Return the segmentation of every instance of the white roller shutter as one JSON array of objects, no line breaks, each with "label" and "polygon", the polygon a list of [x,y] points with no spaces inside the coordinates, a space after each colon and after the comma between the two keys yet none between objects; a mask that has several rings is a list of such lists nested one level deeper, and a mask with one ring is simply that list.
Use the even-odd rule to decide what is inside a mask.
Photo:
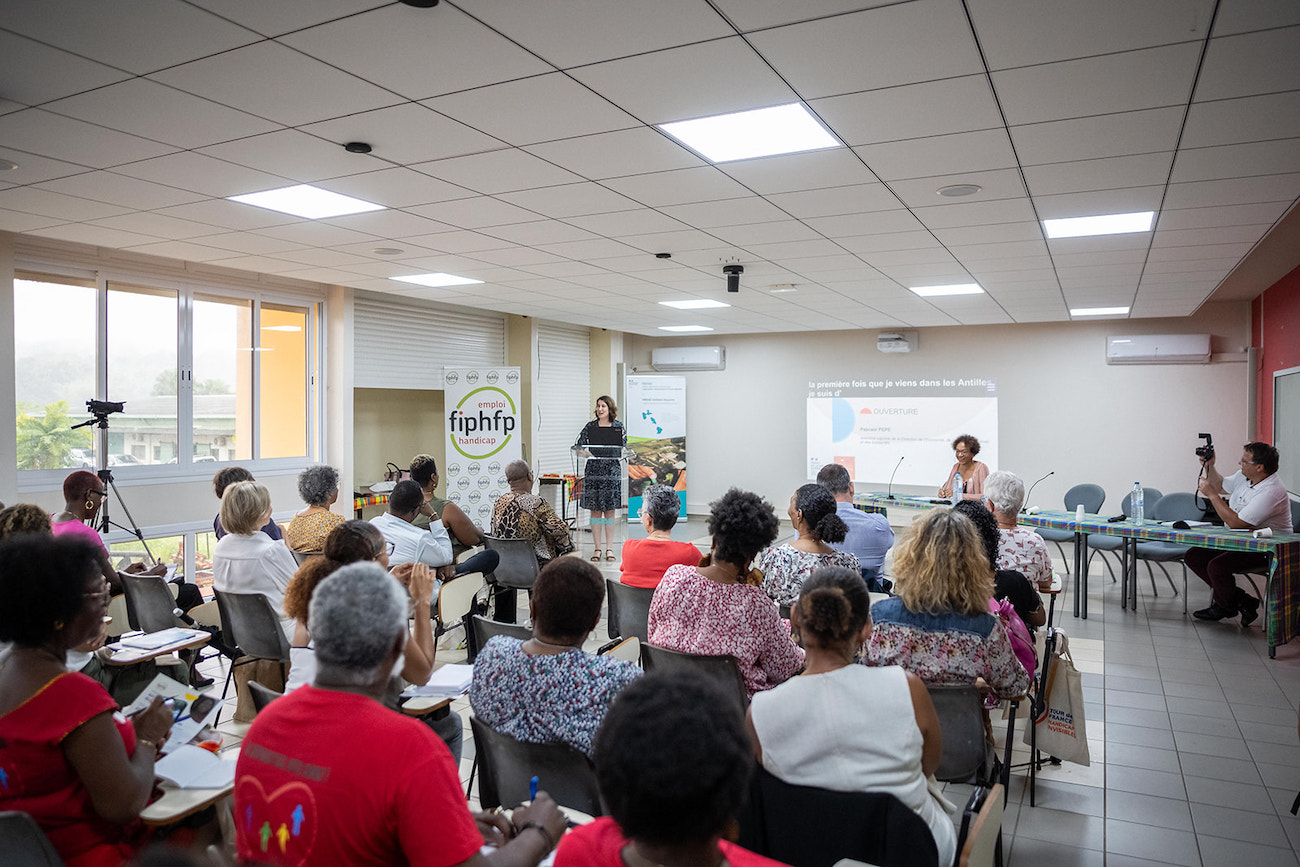
[{"label": "white roller shutter", "polygon": [[445,366],[484,365],[501,365],[505,363],[505,316],[488,311],[465,311],[432,304],[421,304],[397,297],[358,297],[354,305],[355,388],[442,389],[441,368]]},{"label": "white roller shutter", "polygon": [[537,408],[537,423],[532,464],[535,474],[573,472],[571,447],[585,423],[592,418],[590,387],[590,330],[585,327],[552,322],[538,322],[538,354],[534,402]]}]

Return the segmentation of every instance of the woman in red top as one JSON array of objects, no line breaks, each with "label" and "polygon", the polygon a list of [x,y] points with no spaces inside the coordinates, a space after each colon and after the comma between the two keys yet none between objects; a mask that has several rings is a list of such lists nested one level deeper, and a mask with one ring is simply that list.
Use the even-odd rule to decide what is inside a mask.
[{"label": "woman in red top", "polygon": [[678,519],[680,508],[679,495],[668,485],[652,485],[643,490],[640,517],[647,534],[645,539],[628,539],[622,548],[621,582],[628,585],[646,588],[656,588],[667,569],[675,565],[697,566],[702,558],[699,550],[694,544],[672,540],[670,531]]},{"label": "woman in red top", "polygon": [[107,607],[110,592],[102,574],[97,550],[85,542],[33,534],[7,539],[0,547],[0,640],[14,643],[0,660],[0,808],[31,814],[68,867],[118,865],[131,856],[146,835],[138,817],[152,791],[155,759],[172,726],[171,711],[157,699],[131,722],[117,712],[117,705],[100,683],[65,668],[66,651],[98,635]]},{"label": "woman in red top", "polygon": [[738,705],[725,697],[719,686],[694,672],[650,673],[625,688],[613,704],[597,736],[594,755],[598,785],[611,814],[571,830],[560,839],[554,867],[649,867],[668,864],[677,867],[779,867],[779,863],[721,839],[740,808],[754,766]]}]

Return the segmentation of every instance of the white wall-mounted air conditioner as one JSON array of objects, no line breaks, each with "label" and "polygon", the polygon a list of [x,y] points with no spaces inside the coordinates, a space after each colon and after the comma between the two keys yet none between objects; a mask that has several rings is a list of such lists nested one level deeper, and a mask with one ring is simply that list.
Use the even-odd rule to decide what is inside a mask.
[{"label": "white wall-mounted air conditioner", "polygon": [[1209,334],[1177,334],[1173,335],[1151,335],[1111,336],[1107,338],[1106,358],[1108,364],[1208,364],[1211,358],[1211,339]]},{"label": "white wall-mounted air conditioner", "polygon": [[681,346],[679,347],[660,347],[652,350],[651,365],[656,371],[688,371],[721,370],[725,369],[725,346]]}]

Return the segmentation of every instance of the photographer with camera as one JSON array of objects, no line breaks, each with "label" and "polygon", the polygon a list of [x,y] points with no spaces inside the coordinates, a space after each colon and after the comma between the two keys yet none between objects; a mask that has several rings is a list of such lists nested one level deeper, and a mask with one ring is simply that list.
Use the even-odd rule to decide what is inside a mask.
[{"label": "photographer with camera", "polygon": [[[1288,493],[1277,475],[1279,456],[1277,448],[1262,442],[1251,442],[1244,445],[1238,472],[1226,478],[1216,469],[1214,449],[1208,435],[1202,435],[1207,441],[1207,445],[1196,450],[1205,471],[1199,490],[1228,528],[1242,530],[1268,528],[1273,532],[1292,532],[1292,523]],[[1193,547],[1185,555],[1185,564],[1213,589],[1210,607],[1192,613],[1197,619],[1217,621],[1240,614],[1243,627],[1255,621],[1259,614],[1260,601],[1237,587],[1235,577],[1237,573],[1267,569],[1270,554],[1262,552],[1227,551]]]}]

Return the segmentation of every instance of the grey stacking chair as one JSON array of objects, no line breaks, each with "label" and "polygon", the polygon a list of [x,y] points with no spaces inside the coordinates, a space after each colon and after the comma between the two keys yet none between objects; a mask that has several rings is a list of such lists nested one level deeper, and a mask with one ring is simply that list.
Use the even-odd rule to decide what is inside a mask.
[{"label": "grey stacking chair", "polygon": [[[1105,500],[1105,491],[1098,485],[1087,483],[1073,486],[1064,495],[1064,504],[1067,511],[1074,512],[1079,505],[1083,505],[1086,512],[1095,514],[1100,512]],[[1069,530],[1050,528],[1035,528],[1035,532],[1045,540],[1056,545],[1066,566],[1066,571],[1069,575],[1071,558],[1066,556],[1062,543],[1075,540],[1075,534]]]},{"label": "grey stacking chair", "polygon": [[[1123,537],[1092,534],[1086,538],[1089,549],[1089,564],[1094,555],[1100,552],[1114,583],[1116,579],[1115,571],[1111,566],[1104,553],[1108,552],[1116,555],[1116,560],[1122,565],[1122,559],[1117,553],[1123,548],[1125,541]],[[1155,488],[1143,487],[1145,517],[1149,520],[1153,518],[1155,506],[1162,497],[1162,492]],[[1121,503],[1121,511],[1127,518],[1132,516],[1131,491],[1126,494]],[[1153,595],[1158,596],[1153,576],[1151,576]],[[1177,596],[1177,589],[1170,579],[1170,585]]]}]

